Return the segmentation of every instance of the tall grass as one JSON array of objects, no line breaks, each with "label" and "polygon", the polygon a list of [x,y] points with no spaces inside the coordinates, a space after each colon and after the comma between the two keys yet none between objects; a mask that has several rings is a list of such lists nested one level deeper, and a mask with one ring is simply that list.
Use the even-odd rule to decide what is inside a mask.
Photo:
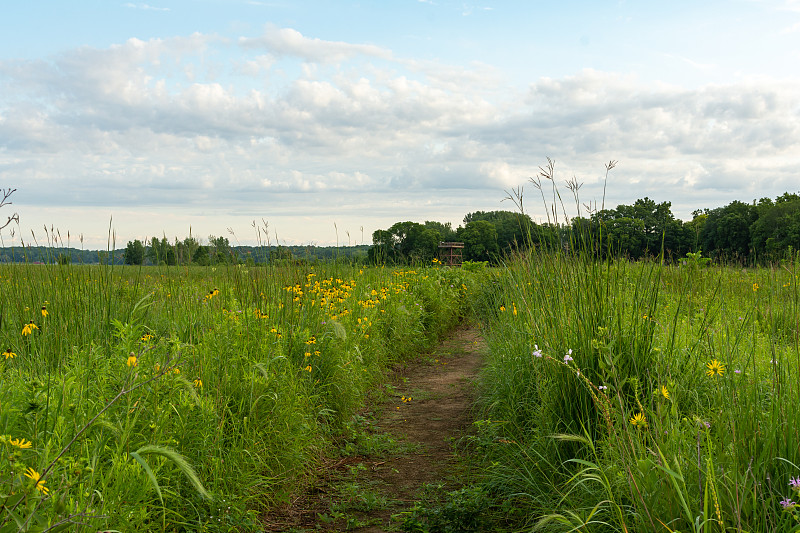
[{"label": "tall grass", "polygon": [[800,415],[795,407],[800,403],[800,315],[798,311],[798,256],[769,268],[743,270],[722,265],[705,267],[697,254],[680,264],[666,265],[659,258],[635,263],[610,257],[602,260],[579,233],[565,247],[532,249],[511,259],[482,297],[483,317],[488,326],[491,357],[483,378],[482,406],[484,415],[478,440],[485,446],[487,482],[505,502],[505,510],[532,528],[557,531],[788,531],[797,526],[800,479]]},{"label": "tall grass", "polygon": [[303,478],[321,461],[334,435],[357,409],[386,368],[425,349],[463,316],[470,279],[463,271],[436,268],[406,269],[363,268],[346,264],[192,267],[131,267],[0,264],[0,374],[0,531],[103,530],[138,531],[257,531],[260,514],[289,499],[302,485]]}]

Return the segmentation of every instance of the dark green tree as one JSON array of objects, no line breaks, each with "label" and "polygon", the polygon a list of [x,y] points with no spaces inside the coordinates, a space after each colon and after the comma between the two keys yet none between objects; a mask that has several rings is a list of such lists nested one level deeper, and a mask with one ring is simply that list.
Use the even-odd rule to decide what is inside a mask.
[{"label": "dark green tree", "polygon": [[463,228],[459,228],[458,239],[464,243],[464,259],[471,261],[492,261],[496,259],[500,250],[498,245],[497,232],[495,225],[486,220],[475,220],[466,224]]},{"label": "dark green tree", "polygon": [[234,257],[228,239],[225,237],[217,237],[213,236],[209,236],[209,252],[211,257],[212,263],[217,264],[231,263],[234,262]]},{"label": "dark green tree", "polygon": [[209,247],[207,246],[200,245],[195,251],[192,257],[192,262],[198,265],[203,266],[207,266],[211,264],[211,258],[209,252]]},{"label": "dark green tree", "polygon": [[433,230],[439,234],[439,242],[452,242],[456,237],[456,231],[452,227],[452,223],[449,222],[445,223],[434,221],[425,221],[424,225],[426,229]]},{"label": "dark green tree", "polygon": [[398,264],[407,264],[413,262],[427,262],[432,260],[436,255],[441,234],[436,230],[427,228],[423,225],[415,222],[406,221],[396,223],[387,230],[376,230],[373,234],[373,246],[369,252],[369,260],[374,263],[381,263],[386,262]]},{"label": "dark green tree", "polygon": [[[670,202],[657,203],[653,200],[646,197],[637,200],[631,205],[620,205],[615,208],[598,211],[591,216],[590,231],[591,237],[595,242],[595,249],[603,253],[610,253],[638,259],[648,255],[659,255],[663,249],[665,255],[680,257],[692,249],[692,231],[672,215]],[[596,243],[602,238],[602,250]]]},{"label": "dark green tree", "polygon": [[278,245],[270,250],[269,255],[271,263],[279,262],[286,263],[293,261],[293,255],[291,249],[282,245]]},{"label": "dark green tree", "polygon": [[193,257],[200,244],[196,239],[190,236],[181,241],[176,240],[175,244],[174,244],[176,260],[178,264],[187,265],[193,262]]},{"label": "dark green tree", "polygon": [[753,251],[760,258],[776,260],[782,258],[790,248],[794,250],[800,250],[800,197],[786,193],[773,202],[763,198],[758,205],[759,216],[751,227],[751,243]]},{"label": "dark green tree", "polygon": [[[175,264],[175,253],[172,244],[167,240],[166,235],[160,239],[156,237],[150,238],[150,245],[146,252],[146,256],[154,265],[165,264]],[[171,258],[172,263],[168,263]],[[170,254],[170,249],[173,252]]]},{"label": "dark green tree", "polygon": [[750,254],[751,236],[751,228],[758,218],[758,211],[756,206],[738,201],[734,201],[724,207],[714,209],[709,212],[701,234],[702,248],[717,256],[743,260],[748,258]]},{"label": "dark green tree", "polygon": [[528,244],[530,239],[535,243],[539,241],[541,237],[536,226],[528,215],[510,211],[499,210],[490,212],[478,211],[467,214],[464,218],[464,225],[480,220],[489,222],[494,225],[497,233],[497,243],[500,250],[505,253],[524,247]]},{"label": "dark green tree", "polygon": [[130,265],[142,265],[145,258],[145,248],[143,244],[140,240],[136,239],[136,240],[128,242],[124,253],[124,263]]}]

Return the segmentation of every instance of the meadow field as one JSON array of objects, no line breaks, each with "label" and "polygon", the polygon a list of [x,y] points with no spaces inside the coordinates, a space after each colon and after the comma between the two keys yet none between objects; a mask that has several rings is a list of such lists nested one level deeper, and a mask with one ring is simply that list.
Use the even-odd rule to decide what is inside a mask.
[{"label": "meadow field", "polygon": [[[467,493],[499,531],[800,531],[800,450],[798,434],[800,395],[800,273],[797,256],[765,268],[711,265],[699,252],[680,261],[601,259],[586,250],[570,252],[532,247],[492,269],[477,265],[452,270],[434,263],[413,269],[358,266],[334,263],[201,267],[141,267],[13,264],[0,266],[0,449],[0,531],[260,531],[264,515],[302,491],[308,473],[319,467],[388,368],[427,349],[466,317],[481,324],[491,349],[480,379],[475,428],[463,444],[478,473]],[[438,531],[417,520],[414,531]]]},{"label": "meadow field", "polygon": [[482,379],[482,409],[475,443],[484,467],[483,488],[515,530],[574,531],[739,531],[754,532],[797,531],[800,515],[800,414],[800,337],[800,267],[797,255],[767,268],[709,265],[699,252],[668,266],[657,259],[637,262],[597,258],[588,248],[576,253],[531,250],[510,261],[477,296],[492,352]]},{"label": "meadow field", "polygon": [[463,317],[472,280],[464,271],[434,268],[390,269],[330,263],[315,265],[188,267],[142,267],[8,264],[0,266],[0,502],[0,531],[259,531],[259,514],[285,502],[302,487],[305,476],[318,465],[386,369],[430,347]]}]

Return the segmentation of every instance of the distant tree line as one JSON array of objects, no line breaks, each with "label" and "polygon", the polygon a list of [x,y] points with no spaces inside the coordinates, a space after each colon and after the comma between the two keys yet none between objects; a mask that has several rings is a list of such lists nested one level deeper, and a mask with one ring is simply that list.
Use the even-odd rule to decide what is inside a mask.
[{"label": "distant tree line", "polygon": [[399,222],[384,230],[373,232],[373,246],[369,249],[368,258],[371,263],[406,264],[416,262],[428,262],[437,256],[439,242],[459,241],[464,243],[464,260],[479,261],[496,261],[506,253],[532,245],[567,248],[574,247],[592,251],[601,257],[614,256],[635,259],[659,255],[663,250],[666,260],[677,260],[689,253],[701,252],[707,257],[746,264],[761,263],[782,259],[791,251],[800,250],[800,195],[786,192],[774,200],[763,198],[750,204],[734,201],[724,207],[694,211],[692,220],[684,222],[673,215],[670,202],[657,203],[646,197],[631,204],[597,211],[586,217],[576,217],[567,225],[537,224],[524,214],[507,211],[480,211],[465,215],[463,226],[453,229],[450,223],[431,222]]},{"label": "distant tree line", "polygon": [[646,197],[628,205],[596,211],[588,216],[574,218],[568,225],[536,224],[528,215],[509,211],[478,211],[465,215],[462,226],[454,229],[451,223],[428,221],[421,223],[404,221],[373,233],[373,245],[331,247],[305,246],[232,246],[226,237],[209,236],[207,245],[192,237],[170,242],[166,237],[129,241],[125,249],[104,251],[41,246],[0,247],[0,262],[156,265],[190,265],[251,264],[342,260],[378,264],[405,264],[430,261],[437,256],[439,242],[459,241],[464,243],[463,259],[474,261],[496,261],[505,254],[531,245],[566,248],[575,246],[592,250],[603,258],[610,255],[635,259],[658,255],[663,249],[666,259],[676,260],[691,252],[702,251],[704,256],[746,264],[761,263],[782,259],[791,251],[800,250],[800,195],[786,192],[775,199],[763,198],[750,204],[735,200],[722,208],[695,210],[692,221],[683,222],[673,216],[670,202],[657,203]]},{"label": "distant tree line", "polygon": [[366,262],[368,245],[334,247],[309,245],[287,246],[280,245],[264,246],[232,246],[228,244],[228,248],[221,247],[222,253],[218,254],[219,248],[211,244],[203,246],[204,250],[198,252],[199,248],[194,250],[184,241],[172,241],[155,238],[145,244],[140,240],[128,241],[126,248],[113,250],[83,250],[70,247],[30,246],[29,245],[0,248],[0,263],[58,264],[175,265],[263,264],[273,262],[311,263],[340,260],[350,262]]},{"label": "distant tree line", "polygon": [[632,205],[620,205],[615,209],[598,211],[587,218],[577,218],[572,221],[571,230],[574,236],[587,235],[602,255],[612,254],[636,259],[661,253],[662,247],[667,258],[684,257],[686,253],[701,251],[705,255],[719,260],[739,262],[744,264],[761,263],[782,259],[792,250],[800,250],[800,196],[787,192],[773,200],[765,197],[750,204],[734,201],[723,207],[693,211],[693,220],[684,223],[672,215],[670,202],[657,203],[648,198],[639,199]]},{"label": "distant tree line", "polygon": [[201,244],[197,239],[190,237],[172,242],[164,237],[160,238],[154,237],[145,243],[139,240],[129,241],[123,253],[124,264],[133,265],[197,265],[202,266],[232,264],[299,263],[334,260],[339,259],[350,261],[362,261],[366,260],[368,245],[358,246],[324,247],[310,245],[306,246],[232,246],[226,237],[209,236],[207,245]]},{"label": "distant tree line", "polygon": [[417,262],[429,262],[438,256],[438,246],[440,242],[464,242],[463,259],[471,261],[495,261],[500,255],[526,246],[532,242],[537,243],[546,238],[556,241],[558,232],[553,228],[534,223],[528,215],[507,211],[478,211],[466,215],[463,220],[464,225],[453,230],[451,223],[427,221],[423,224],[409,221],[396,223],[386,230],[378,230],[373,233],[373,245],[369,250],[368,259],[373,263],[406,264]]}]

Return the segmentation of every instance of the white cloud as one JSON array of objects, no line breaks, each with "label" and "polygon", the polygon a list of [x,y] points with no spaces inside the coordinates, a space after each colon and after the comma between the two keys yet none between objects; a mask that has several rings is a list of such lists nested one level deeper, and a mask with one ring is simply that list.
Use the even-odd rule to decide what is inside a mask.
[{"label": "white cloud", "polygon": [[[800,90],[797,83],[762,79],[735,85],[710,85],[690,90],[672,86],[645,84],[633,76],[589,70],[565,77],[533,79],[527,92],[502,89],[501,77],[487,65],[459,66],[395,59],[387,49],[309,39],[292,30],[270,30],[262,37],[242,42],[242,52],[231,59],[221,52],[232,49],[220,37],[197,34],[183,38],[128,41],[106,49],[80,48],[47,61],[0,62],[0,179],[20,189],[18,202],[47,207],[53,214],[65,206],[155,211],[189,205],[197,212],[221,205],[242,215],[290,217],[292,212],[308,212],[308,217],[332,217],[346,208],[365,217],[400,218],[410,214],[429,219],[459,221],[470,210],[502,209],[503,190],[526,182],[549,155],[557,160],[559,184],[574,175],[586,184],[580,193],[584,201],[601,201],[603,165],[610,159],[621,160],[611,177],[606,204],[628,203],[645,196],[672,203],[677,214],[687,217],[691,210],[795,190],[800,162],[800,123],[795,96]],[[282,83],[275,82],[277,57],[287,55],[318,63],[306,69],[284,70]],[[207,57],[223,66],[218,74],[209,74]],[[246,76],[239,85],[229,82],[229,76]]]},{"label": "white cloud", "polygon": [[239,44],[246,49],[265,49],[276,55],[282,55],[300,58],[306,61],[324,63],[338,63],[357,56],[366,56],[387,59],[391,59],[391,52],[378,46],[365,44],[355,44],[338,41],[331,41],[306,37],[296,30],[289,28],[277,28],[269,25],[262,36],[255,38],[240,37]]},{"label": "white cloud", "polygon": [[126,7],[136,9],[145,10],[167,12],[171,10],[168,8],[164,8],[152,6],[144,3],[129,3],[122,4]]}]

